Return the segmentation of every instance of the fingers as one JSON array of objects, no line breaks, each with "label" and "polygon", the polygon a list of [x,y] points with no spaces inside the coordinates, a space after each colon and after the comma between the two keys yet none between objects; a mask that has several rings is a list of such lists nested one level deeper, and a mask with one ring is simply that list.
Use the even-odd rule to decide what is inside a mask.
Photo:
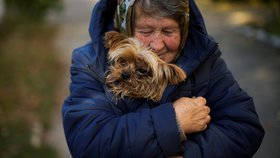
[{"label": "fingers", "polygon": [[202,105],[206,105],[207,102],[205,98],[201,97],[195,97],[197,98],[193,98],[194,103],[199,106]]},{"label": "fingers", "polygon": [[185,97],[184,97],[177,99],[174,103],[175,105],[173,106],[177,106],[178,104],[182,104],[180,105],[184,104],[186,106],[191,106],[189,105],[198,106],[205,106],[206,104],[206,99],[202,97],[191,98]]},{"label": "fingers", "polygon": [[206,130],[210,122],[211,118],[208,114],[205,118],[199,121],[198,120],[195,128],[196,131],[194,132],[198,132]]},{"label": "fingers", "polygon": [[205,119],[204,129],[202,130],[205,130],[208,126],[209,122],[210,124],[211,116],[209,115],[207,115]]},{"label": "fingers", "polygon": [[211,116],[209,115],[207,115],[206,120],[206,124],[209,124],[211,119]]},{"label": "fingers", "polygon": [[203,131],[203,130],[207,129],[208,125],[210,122],[211,118],[209,114],[210,114],[210,109],[206,104],[206,99],[202,97],[190,98],[186,97],[182,97],[182,98],[177,99],[173,104],[178,121],[181,126],[183,130],[186,134],[194,133]]},{"label": "fingers", "polygon": [[202,130],[205,130],[208,126],[209,122],[210,123],[211,118],[208,114],[205,120],[204,129]]},{"label": "fingers", "polygon": [[206,106],[203,106],[205,112],[208,114],[210,113],[210,108],[209,107],[205,105]]},{"label": "fingers", "polygon": [[206,130],[208,126],[206,123],[203,128],[200,130],[202,131]]},{"label": "fingers", "polygon": [[210,108],[207,106],[206,105],[207,102],[205,98],[201,97],[196,97],[198,98],[193,98],[193,101],[195,105],[199,106],[203,106],[204,111],[208,114],[210,113]]},{"label": "fingers", "polygon": [[211,120],[210,112],[210,108],[206,105],[207,102],[205,98],[201,97],[195,97],[197,98],[192,98],[193,103],[197,106],[199,115],[195,115],[197,116],[197,120],[195,120],[196,124],[196,132],[198,132],[206,130]]}]

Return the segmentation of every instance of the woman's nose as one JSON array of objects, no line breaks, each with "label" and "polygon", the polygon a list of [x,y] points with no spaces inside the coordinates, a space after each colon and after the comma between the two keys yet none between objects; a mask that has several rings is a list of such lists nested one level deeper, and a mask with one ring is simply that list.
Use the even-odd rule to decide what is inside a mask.
[{"label": "woman's nose", "polygon": [[165,46],[163,38],[160,36],[155,36],[151,41],[150,46],[152,49],[153,50],[157,52],[158,51],[162,50],[164,47]]}]

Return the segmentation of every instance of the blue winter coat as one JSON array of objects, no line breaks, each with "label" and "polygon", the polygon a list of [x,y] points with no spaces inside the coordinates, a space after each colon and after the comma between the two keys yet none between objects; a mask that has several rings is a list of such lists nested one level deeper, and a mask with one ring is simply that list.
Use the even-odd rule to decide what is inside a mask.
[{"label": "blue winter coat", "polygon": [[[183,68],[188,76],[187,80],[178,86],[168,86],[160,103],[149,102],[145,100],[128,100],[112,101],[112,95],[107,91],[107,87],[103,83],[107,65],[106,58],[108,50],[104,48],[103,36],[106,31],[113,30],[113,18],[117,0],[101,0],[95,5],[89,30],[92,42],[74,50],[72,58],[70,95],[65,101],[62,110],[64,130],[68,146],[73,157],[94,158],[141,158],[164,157],[172,155],[184,154],[184,157],[191,158],[205,157],[210,158],[249,158],[256,152],[264,136],[264,132],[255,110],[252,98],[241,89],[227,68],[215,41],[210,38],[206,31],[203,19],[194,1],[190,0],[190,27],[186,46],[175,64]],[[211,111],[211,123],[205,131],[187,136],[187,140],[183,145],[180,141],[180,136],[172,103],[176,98],[183,97],[202,96],[206,98]]]}]

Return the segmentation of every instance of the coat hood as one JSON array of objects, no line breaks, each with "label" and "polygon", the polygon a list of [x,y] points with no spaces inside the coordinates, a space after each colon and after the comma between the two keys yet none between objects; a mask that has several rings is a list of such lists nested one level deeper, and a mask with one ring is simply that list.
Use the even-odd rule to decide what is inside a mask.
[{"label": "coat hood", "polygon": [[189,0],[190,10],[190,15],[189,30],[186,42],[186,44],[181,55],[178,59],[176,63],[184,69],[187,74],[188,75],[189,75],[202,63],[212,54],[217,50],[218,46],[214,39],[208,35],[204,21],[203,17],[196,4],[194,0]]},{"label": "coat hood", "polygon": [[[177,59],[176,64],[183,68],[187,75],[191,74],[208,56],[214,52],[217,47],[216,42],[208,35],[203,18],[194,0],[189,0],[189,6],[190,12],[188,33],[185,46],[180,54],[180,57]],[[94,54],[94,59],[93,63],[98,64],[93,66],[101,69],[97,69],[98,73],[103,74],[106,68],[104,67],[106,60],[107,54],[107,50],[104,46],[104,41],[103,39],[105,32],[109,31],[114,30],[114,21],[115,11],[117,7],[117,0],[100,0],[95,6],[93,10],[89,28],[89,32],[92,42]]]}]

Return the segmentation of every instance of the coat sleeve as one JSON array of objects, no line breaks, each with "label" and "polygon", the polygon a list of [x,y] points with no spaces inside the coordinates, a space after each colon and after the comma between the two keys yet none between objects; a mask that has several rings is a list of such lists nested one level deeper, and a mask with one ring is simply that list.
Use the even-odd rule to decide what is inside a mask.
[{"label": "coat sleeve", "polygon": [[100,82],[92,77],[84,70],[82,66],[78,67],[78,65],[82,65],[85,59],[81,52],[74,52],[72,59],[70,95],[65,101],[62,110],[63,122],[64,130],[68,146],[72,155],[74,158],[83,157],[87,158],[92,157],[104,158],[115,157],[147,157],[164,157],[164,155],[170,155],[177,154],[182,151],[182,145],[180,141],[178,127],[177,128],[175,113],[172,105],[167,103],[159,106],[152,109],[148,108],[139,108],[138,110],[121,115],[115,114],[112,109],[113,104],[108,100],[104,91],[103,86]]},{"label": "coat sleeve", "polygon": [[[252,157],[259,147],[264,135],[264,131],[259,121],[254,105],[253,99],[241,89],[226,66],[224,60],[218,57],[212,65],[207,64],[211,70],[207,72],[210,77],[209,81],[205,81],[199,84],[200,86],[195,87],[197,95],[203,94],[204,93],[211,110],[211,122],[206,131],[187,136],[188,140],[185,145],[185,150],[184,157],[196,157],[219,158],[235,158],[239,157],[246,158]],[[198,89],[207,89],[207,92],[202,92]],[[204,88],[200,87],[204,85]]]}]

